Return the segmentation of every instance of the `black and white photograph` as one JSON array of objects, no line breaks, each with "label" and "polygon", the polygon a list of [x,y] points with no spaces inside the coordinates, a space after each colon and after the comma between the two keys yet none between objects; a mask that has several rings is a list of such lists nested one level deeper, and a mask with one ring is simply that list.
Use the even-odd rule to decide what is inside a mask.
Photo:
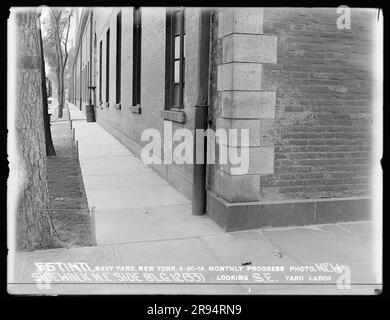
[{"label": "black and white photograph", "polygon": [[[90,7],[51,6],[9,7],[7,26],[7,149],[9,174],[7,181],[7,291],[10,296],[191,295],[257,296],[272,295],[378,296],[382,294],[383,200],[383,173],[381,165],[383,154],[383,11],[379,8],[340,6],[328,7],[239,7],[133,6],[125,7],[102,6]],[[242,311],[240,304],[195,305],[190,309],[151,304],[143,314],[186,318],[195,315],[239,315]]]}]

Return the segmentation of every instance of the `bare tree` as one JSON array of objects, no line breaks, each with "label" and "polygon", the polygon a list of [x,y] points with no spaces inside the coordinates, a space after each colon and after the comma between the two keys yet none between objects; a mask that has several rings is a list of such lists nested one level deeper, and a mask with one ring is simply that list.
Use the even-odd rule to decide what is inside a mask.
[{"label": "bare tree", "polygon": [[58,111],[58,117],[62,119],[65,99],[65,70],[68,59],[68,46],[67,48],[70,25],[70,21],[73,14],[73,9],[59,8],[49,8],[50,16],[47,31],[47,35],[44,39],[45,44],[44,48],[46,57],[50,67],[55,71],[57,78]]},{"label": "bare tree", "polygon": [[18,196],[16,225],[17,229],[17,250],[30,250],[50,248],[56,245],[56,237],[49,210],[49,195],[47,177],[42,95],[42,83],[40,46],[38,25],[39,21],[39,15],[36,11],[31,10],[16,13],[17,33],[18,38],[17,57],[16,92],[17,96],[15,112],[16,145],[17,155],[16,169],[18,178]]}]

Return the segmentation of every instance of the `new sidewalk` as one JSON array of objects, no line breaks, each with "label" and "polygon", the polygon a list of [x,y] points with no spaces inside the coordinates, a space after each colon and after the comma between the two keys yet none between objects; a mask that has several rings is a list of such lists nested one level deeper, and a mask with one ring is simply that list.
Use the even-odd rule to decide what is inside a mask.
[{"label": "new sidewalk", "polygon": [[196,237],[223,233],[222,229],[207,217],[200,217],[191,215],[191,202],[150,168],[145,165],[118,141],[95,122],[87,122],[83,113],[73,105],[69,104],[70,116],[75,133],[75,138],[78,142],[80,164],[89,207],[95,207],[96,240],[98,245],[126,243],[137,241],[164,240]]},{"label": "new sidewalk", "polygon": [[[379,231],[372,222],[360,222],[288,228],[254,230],[226,233],[206,216],[191,216],[191,202],[168,184],[96,123],[86,122],[85,117],[75,106],[69,104],[69,110],[78,143],[81,168],[89,205],[95,208],[97,246],[66,249],[58,249],[12,254],[9,258],[8,289],[10,293],[63,294],[374,294],[375,289],[381,288],[379,275],[380,263],[376,257],[381,256]],[[55,277],[48,283],[36,283],[34,279],[42,273],[36,264],[45,262],[58,263],[86,263],[92,269],[75,278],[66,269],[56,268]],[[345,276],[352,281],[351,289],[341,289],[335,285],[339,275],[324,270],[319,271],[317,266],[324,263],[347,266]],[[191,278],[184,280],[177,276],[184,271],[201,274],[205,281],[197,283]],[[227,266],[232,267],[224,271],[212,270],[211,266]],[[284,272],[266,270],[271,267],[284,268]],[[247,280],[237,280],[237,276],[248,276]],[[156,268],[175,266],[174,270]],[[250,270],[251,266],[264,268]],[[318,274],[325,278],[318,279]]]}]

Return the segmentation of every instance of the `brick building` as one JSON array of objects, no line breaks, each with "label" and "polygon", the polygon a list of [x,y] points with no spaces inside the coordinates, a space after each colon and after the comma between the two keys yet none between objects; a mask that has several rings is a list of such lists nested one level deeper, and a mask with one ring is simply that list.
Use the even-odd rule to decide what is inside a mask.
[{"label": "brick building", "polygon": [[372,106],[373,98],[373,30],[376,17],[376,10],[351,9],[351,28],[337,28],[337,21],[341,14],[334,8],[229,8],[219,9],[177,8],[89,8],[82,11],[78,24],[75,61],[73,68],[70,101],[84,111],[87,104],[94,105],[97,122],[134,153],[139,156],[146,142],[141,140],[142,131],[154,127],[164,134],[164,123],[171,122],[174,129],[206,127],[213,128],[248,128],[250,133],[248,147],[249,159],[249,171],[244,174],[232,174],[228,165],[152,164],[152,168],[193,201],[195,214],[205,213],[227,230],[234,230],[273,226],[300,225],[366,219],[370,215]]}]

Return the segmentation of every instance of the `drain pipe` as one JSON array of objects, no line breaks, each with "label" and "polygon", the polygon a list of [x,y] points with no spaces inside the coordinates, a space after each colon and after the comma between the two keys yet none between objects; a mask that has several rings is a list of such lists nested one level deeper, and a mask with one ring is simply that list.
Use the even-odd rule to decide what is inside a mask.
[{"label": "drain pipe", "polygon": [[89,89],[89,105],[92,105],[92,92],[93,90],[92,79],[93,71],[92,73],[93,63],[93,59],[92,54],[93,48],[92,50],[93,42],[93,11],[91,8],[90,13],[90,56],[89,61],[90,59],[89,68],[89,85],[88,83]]},{"label": "drain pipe", "polygon": [[197,145],[202,142],[198,140],[196,136],[196,129],[202,129],[203,131],[207,129],[208,107],[209,74],[210,24],[210,9],[200,9],[199,26],[198,60],[198,96],[195,108],[194,146],[193,155],[193,185],[192,208],[192,215],[203,215],[206,211],[206,179],[207,139],[202,137],[204,146],[203,150],[203,163],[197,163],[196,159],[202,155],[197,155]]}]

